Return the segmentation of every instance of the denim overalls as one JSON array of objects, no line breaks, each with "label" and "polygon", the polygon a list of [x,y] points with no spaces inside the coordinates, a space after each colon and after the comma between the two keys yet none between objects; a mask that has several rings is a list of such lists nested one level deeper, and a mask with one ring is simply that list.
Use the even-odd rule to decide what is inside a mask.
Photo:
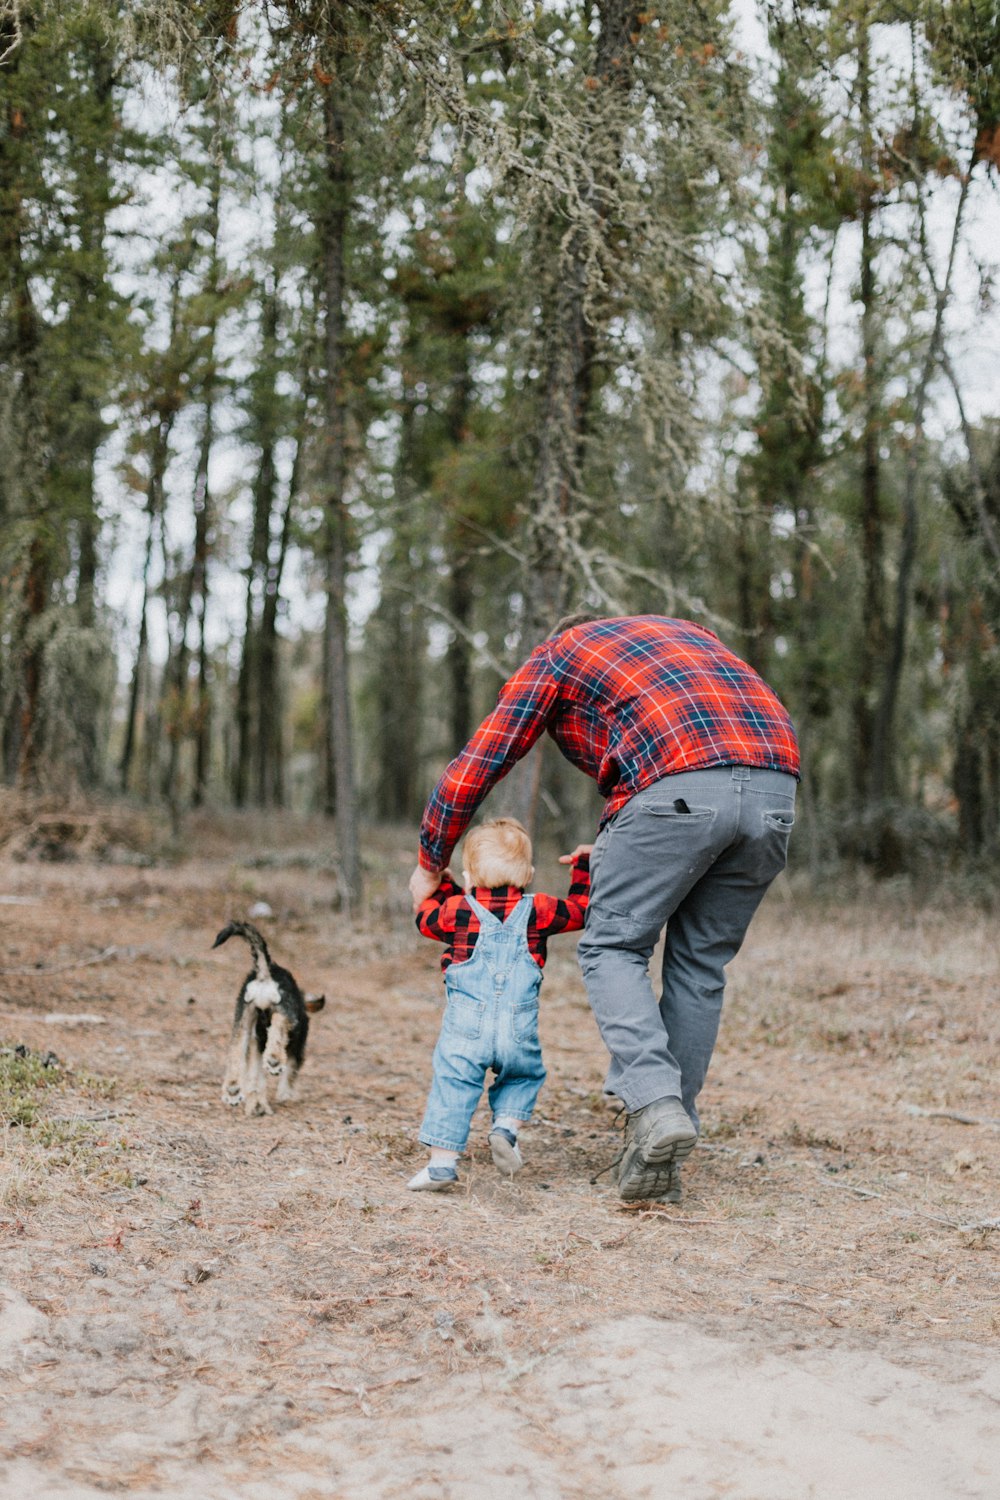
[{"label": "denim overalls", "polygon": [[495,1076],[488,1095],[493,1117],[506,1116],[528,1121],[545,1076],[538,1034],[538,995],[543,972],[530,954],[526,934],[534,898],[525,894],[503,923],[471,896],[466,896],[481,925],[471,957],[465,962],[450,965],[445,972],[447,1002],[433,1059],[433,1080],[419,1137],[421,1143],[461,1152],[467,1143],[471,1121],[483,1089],[488,1068]]}]

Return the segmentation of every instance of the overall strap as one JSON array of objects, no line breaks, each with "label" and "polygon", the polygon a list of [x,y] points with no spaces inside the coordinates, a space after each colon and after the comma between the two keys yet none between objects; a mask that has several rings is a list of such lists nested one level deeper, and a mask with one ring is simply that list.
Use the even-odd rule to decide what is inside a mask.
[{"label": "overall strap", "polygon": [[533,909],[533,897],[525,894],[504,921],[479,903],[472,895],[467,893],[465,898],[479,919],[482,932],[502,930],[515,936],[524,935]]},{"label": "overall strap", "polygon": [[534,907],[533,895],[525,894],[510,914],[504,924],[506,930],[518,936],[525,935]]},{"label": "overall strap", "polygon": [[499,929],[505,925],[498,917],[483,906],[470,894],[466,893],[464,897],[479,919],[481,931],[485,934]]}]

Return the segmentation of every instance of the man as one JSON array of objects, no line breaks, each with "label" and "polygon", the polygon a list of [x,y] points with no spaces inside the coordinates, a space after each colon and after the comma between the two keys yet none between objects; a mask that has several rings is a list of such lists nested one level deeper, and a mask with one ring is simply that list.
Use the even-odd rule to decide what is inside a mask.
[{"label": "man", "polygon": [[[799,769],[797,742],[788,714],[766,683],[706,629],[690,622],[657,616],[564,621],[502,688],[496,707],[445,771],[429,800],[421,827],[419,862],[409,884],[415,907],[436,889],[453,848],[485,796],[547,729],[567,759],[594,779],[607,800],[591,856],[591,898],[579,958],[591,1006],[611,1058],[605,1090],[621,1098],[628,1112],[617,1186],[623,1199],[680,1198],[679,1166],[698,1138],[697,1102],[718,1033],[727,964],[737,951],[766,889],[785,864]],[[649,959],[664,925],[663,990],[658,1004],[649,977]]]}]

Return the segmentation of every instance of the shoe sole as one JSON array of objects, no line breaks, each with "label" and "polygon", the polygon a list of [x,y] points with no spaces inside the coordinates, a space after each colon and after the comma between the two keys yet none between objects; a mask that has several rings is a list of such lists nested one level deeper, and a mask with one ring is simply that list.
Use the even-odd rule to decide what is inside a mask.
[{"label": "shoe sole", "polygon": [[517,1148],[513,1146],[503,1137],[490,1135],[488,1139],[494,1164],[505,1175],[513,1177],[524,1165]]},{"label": "shoe sole", "polygon": [[660,1164],[666,1162],[682,1162],[693,1149],[698,1137],[690,1125],[686,1131],[682,1127],[667,1130],[658,1138],[646,1144],[641,1151],[642,1160],[650,1164]]},{"label": "shoe sole", "polygon": [[624,1181],[619,1179],[619,1195],[623,1201],[645,1201],[650,1200],[679,1201],[680,1193],[673,1170],[674,1163],[647,1164],[640,1161],[631,1166]]},{"label": "shoe sole", "polygon": [[680,1188],[676,1173],[681,1164],[693,1150],[697,1137],[672,1131],[651,1143],[641,1152],[635,1147],[631,1160],[623,1161],[624,1171],[619,1170],[618,1184],[620,1197],[625,1201],[657,1199],[671,1202],[680,1201]]}]

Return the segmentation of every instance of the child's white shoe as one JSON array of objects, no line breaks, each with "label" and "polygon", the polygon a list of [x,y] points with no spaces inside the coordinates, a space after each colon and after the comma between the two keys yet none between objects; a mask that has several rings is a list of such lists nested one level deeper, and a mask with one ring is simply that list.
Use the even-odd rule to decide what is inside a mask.
[{"label": "child's white shoe", "polygon": [[489,1132],[488,1139],[494,1164],[506,1176],[513,1177],[524,1165],[517,1138],[514,1132],[502,1126],[496,1126]]},{"label": "child's white shoe", "polygon": [[406,1183],[408,1190],[421,1191],[439,1191],[446,1190],[459,1182],[457,1171],[454,1166],[427,1165]]}]

